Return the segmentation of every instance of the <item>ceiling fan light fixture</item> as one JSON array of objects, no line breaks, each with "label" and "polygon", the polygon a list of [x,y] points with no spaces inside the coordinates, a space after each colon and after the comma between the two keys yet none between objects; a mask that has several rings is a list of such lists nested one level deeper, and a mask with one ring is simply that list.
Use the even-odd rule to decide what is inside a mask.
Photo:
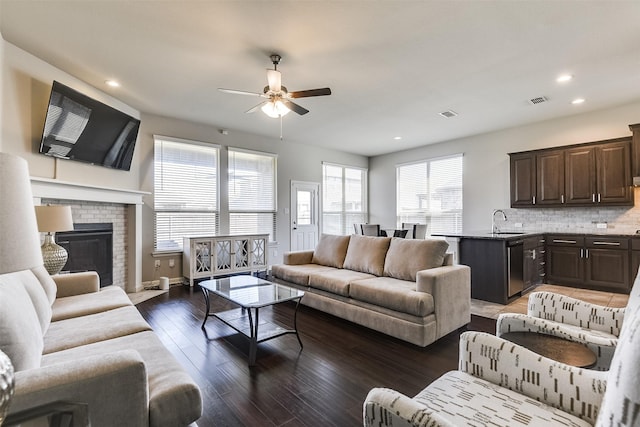
[{"label": "ceiling fan light fixture", "polygon": [[286,107],[282,101],[276,100],[277,101],[266,102],[261,108],[264,113],[268,116],[272,118],[278,118],[284,116],[290,112],[290,109]]}]

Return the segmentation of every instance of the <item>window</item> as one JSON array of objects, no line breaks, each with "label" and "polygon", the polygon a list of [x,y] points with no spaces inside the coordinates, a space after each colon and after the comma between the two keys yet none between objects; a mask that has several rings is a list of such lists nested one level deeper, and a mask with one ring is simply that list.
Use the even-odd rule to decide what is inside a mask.
[{"label": "window", "polygon": [[234,148],[229,148],[228,157],[228,186],[230,234],[255,234],[268,233],[270,241],[275,241],[276,205],[276,174],[277,158],[275,154],[262,153]]},{"label": "window", "polygon": [[347,235],[353,233],[353,223],[365,223],[368,217],[366,196],[367,192],[367,170],[359,168],[323,163],[323,232],[330,234]]},{"label": "window", "polygon": [[204,235],[217,235],[219,223],[218,172],[219,146],[158,136],[154,136],[154,200],[155,226],[154,247],[156,251],[182,250],[182,237]]},{"label": "window", "polygon": [[428,224],[428,233],[462,232],[462,172],[463,158],[461,154],[449,157],[429,160],[397,166],[397,181],[397,221],[399,227],[403,222]]}]

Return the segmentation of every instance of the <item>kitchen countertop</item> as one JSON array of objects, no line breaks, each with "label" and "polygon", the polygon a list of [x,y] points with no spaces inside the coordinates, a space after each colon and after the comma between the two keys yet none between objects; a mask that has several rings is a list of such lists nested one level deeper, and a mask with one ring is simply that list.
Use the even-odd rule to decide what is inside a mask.
[{"label": "kitchen countertop", "polygon": [[541,236],[548,234],[560,235],[583,236],[589,236],[593,235],[600,236],[634,238],[640,238],[640,234],[627,234],[611,232],[580,232],[546,231],[541,231],[537,232],[533,231],[504,231],[497,233],[493,233],[490,231],[482,230],[474,231],[476,230],[466,231],[466,230],[460,233],[435,233],[431,236],[451,237],[455,238],[499,240],[503,240],[508,241],[526,238]]}]

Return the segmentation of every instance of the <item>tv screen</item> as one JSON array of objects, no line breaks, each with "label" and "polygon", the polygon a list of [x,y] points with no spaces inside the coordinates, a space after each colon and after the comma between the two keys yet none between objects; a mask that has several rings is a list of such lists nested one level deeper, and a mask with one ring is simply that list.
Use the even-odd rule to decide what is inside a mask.
[{"label": "tv screen", "polygon": [[140,121],[122,112],[78,92],[54,80],[50,97],[39,153],[60,158],[80,161],[112,168],[130,171],[131,162],[139,128]]}]

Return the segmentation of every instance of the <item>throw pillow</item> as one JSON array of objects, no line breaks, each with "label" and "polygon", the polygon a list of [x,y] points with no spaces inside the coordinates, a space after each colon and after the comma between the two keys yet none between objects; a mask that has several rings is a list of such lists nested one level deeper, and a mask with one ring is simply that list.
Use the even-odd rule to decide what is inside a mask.
[{"label": "throw pillow", "polygon": [[312,263],[339,268],[343,268],[343,264],[346,256],[347,248],[349,244],[350,236],[345,236],[322,234],[317,246],[314,251],[312,259]]},{"label": "throw pillow", "polygon": [[384,264],[385,258],[391,239],[390,237],[377,237],[356,235],[352,235],[348,245],[347,254],[344,263],[344,268],[356,271],[373,274],[378,276],[382,276],[384,268]]},{"label": "throw pillow", "polygon": [[444,262],[445,254],[449,244],[445,240],[431,239],[424,240],[404,239],[397,239],[392,239],[386,258],[384,265],[384,275],[403,280],[416,281],[417,272],[423,270],[442,266]]}]

